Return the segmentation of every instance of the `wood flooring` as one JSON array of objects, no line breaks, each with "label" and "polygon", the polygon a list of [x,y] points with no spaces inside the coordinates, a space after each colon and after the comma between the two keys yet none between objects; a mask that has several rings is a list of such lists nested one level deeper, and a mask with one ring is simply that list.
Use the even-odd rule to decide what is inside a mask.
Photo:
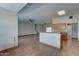
[{"label": "wood flooring", "polygon": [[68,41],[65,45],[64,43],[64,47],[60,50],[56,49],[52,47],[48,46],[45,45],[40,43],[39,40],[38,36],[36,35],[28,35],[30,36],[19,37],[18,41],[19,39],[19,46],[18,47],[5,52],[0,52],[0,55],[3,56],[79,56],[79,42],[75,40],[71,39],[68,39]]}]

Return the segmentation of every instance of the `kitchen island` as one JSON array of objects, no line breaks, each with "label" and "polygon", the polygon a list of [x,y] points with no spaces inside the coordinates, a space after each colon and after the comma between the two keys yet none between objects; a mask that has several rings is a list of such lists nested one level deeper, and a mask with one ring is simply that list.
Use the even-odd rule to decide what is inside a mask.
[{"label": "kitchen island", "polygon": [[59,49],[61,48],[61,34],[59,33],[47,32],[40,32],[39,37],[40,44],[41,43],[54,47],[55,47]]}]

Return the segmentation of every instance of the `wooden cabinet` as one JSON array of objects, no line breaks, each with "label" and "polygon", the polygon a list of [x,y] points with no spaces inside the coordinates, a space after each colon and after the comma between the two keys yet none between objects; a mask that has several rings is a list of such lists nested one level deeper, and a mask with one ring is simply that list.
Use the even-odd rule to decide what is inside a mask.
[{"label": "wooden cabinet", "polygon": [[61,50],[67,43],[67,39],[68,41],[67,34],[66,32],[59,33],[61,34]]},{"label": "wooden cabinet", "polygon": [[55,24],[51,24],[51,26],[54,30],[58,30],[65,29],[66,28],[66,24],[64,23],[57,23]]},{"label": "wooden cabinet", "polygon": [[59,33],[61,34],[61,41],[67,41],[67,34],[68,33],[64,32]]}]

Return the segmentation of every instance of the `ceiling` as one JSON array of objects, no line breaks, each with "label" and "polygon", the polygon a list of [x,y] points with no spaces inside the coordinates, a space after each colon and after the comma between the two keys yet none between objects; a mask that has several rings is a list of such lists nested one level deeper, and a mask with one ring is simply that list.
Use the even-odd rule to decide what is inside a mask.
[{"label": "ceiling", "polygon": [[29,20],[29,19],[33,19],[37,21],[38,22],[44,22],[42,21],[46,22],[44,21],[49,22],[47,21],[51,22],[48,20],[52,20],[52,18],[60,17],[62,16],[57,15],[57,12],[61,10],[65,10],[66,11],[66,15],[64,16],[68,16],[74,14],[79,13],[79,4],[77,3],[31,3],[27,4],[18,14],[20,22],[21,21],[25,21],[25,22]]},{"label": "ceiling", "polygon": [[0,7],[4,8],[8,10],[15,11],[13,12],[18,12],[28,3],[0,3]]},{"label": "ceiling", "polygon": [[18,13],[19,20],[25,22],[26,22],[30,19],[36,20],[34,21],[37,23],[44,23],[51,22],[52,18],[61,17],[63,17],[58,15],[57,16],[57,12],[63,10],[67,11],[66,12],[66,15],[63,16],[68,16],[79,13],[79,3],[27,3],[29,4],[25,3],[0,3],[0,7],[5,8],[5,9],[13,11]]}]

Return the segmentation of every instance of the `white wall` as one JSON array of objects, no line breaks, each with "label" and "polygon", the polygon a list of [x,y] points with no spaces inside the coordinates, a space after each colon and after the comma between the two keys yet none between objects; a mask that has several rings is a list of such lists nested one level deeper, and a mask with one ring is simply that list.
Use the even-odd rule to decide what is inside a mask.
[{"label": "white wall", "polygon": [[45,24],[41,25],[43,24],[37,24],[36,29],[35,31],[35,24],[33,23],[28,23],[20,21],[18,23],[18,36],[27,35],[32,34],[36,34],[36,32],[43,32],[44,31],[45,33],[47,25],[43,25]]},{"label": "white wall", "polygon": [[5,49],[13,47],[18,45],[17,31],[17,24],[18,26],[17,19],[17,14],[11,11],[6,10],[2,8],[0,8],[0,51]]},{"label": "white wall", "polygon": [[78,38],[78,23],[73,23],[72,26],[72,37],[74,38]]},{"label": "white wall", "polygon": [[[79,32],[79,20],[78,22],[78,34]],[[78,35],[78,42],[79,40],[79,33]]]},{"label": "white wall", "polygon": [[19,21],[18,24],[18,36],[24,35],[35,34],[36,34],[34,27],[34,24],[30,23],[27,23]]},{"label": "white wall", "polygon": [[38,32],[46,32],[46,30],[47,24],[37,24],[36,28]]},{"label": "white wall", "polygon": [[52,19],[53,21],[53,23],[78,23],[79,18],[79,14],[72,15],[73,17],[73,19],[69,19],[69,16],[63,16],[58,18]]}]

